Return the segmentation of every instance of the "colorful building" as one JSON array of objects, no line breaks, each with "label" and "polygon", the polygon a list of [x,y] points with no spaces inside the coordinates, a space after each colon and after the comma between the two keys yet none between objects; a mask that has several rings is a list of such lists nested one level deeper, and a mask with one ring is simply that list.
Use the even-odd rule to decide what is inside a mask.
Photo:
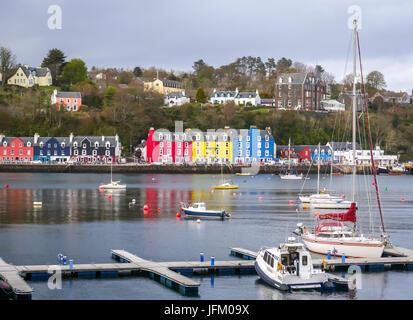
[{"label": "colorful building", "polygon": [[172,133],[168,131],[156,130],[154,128],[150,128],[146,145],[146,149],[147,153],[146,158],[148,163],[164,163],[175,164],[192,163],[193,159],[192,138],[188,130],[182,133]]},{"label": "colorful building", "polygon": [[81,163],[86,163],[90,164],[95,163],[115,163],[120,161],[121,150],[122,150],[121,144],[118,136],[75,136],[74,137],[72,133],[69,138],[71,149],[71,153],[70,160],[75,161]]},{"label": "colorful building", "polygon": [[4,135],[0,135],[0,162],[5,163],[27,163],[33,161],[34,154],[33,147],[33,138],[21,137],[23,138],[15,137],[5,137]]},{"label": "colorful building", "polygon": [[181,82],[167,79],[163,78],[165,79],[156,79],[152,81],[145,81],[144,84],[144,90],[147,91],[153,91],[163,95],[174,92],[184,92],[184,88],[182,83]]},{"label": "colorful building", "polygon": [[233,145],[234,163],[245,164],[255,162],[261,162],[265,163],[271,161],[275,159],[275,144],[274,139],[271,133],[271,129],[268,127],[263,130],[259,129],[252,125],[249,130],[245,129],[241,129],[239,135],[234,137]]},{"label": "colorful building", "polygon": [[62,92],[55,90],[54,89],[53,95],[52,93],[51,100],[52,104],[55,104],[61,108],[63,105],[63,109],[69,111],[79,111],[82,104],[81,92]]},{"label": "colorful building", "polygon": [[34,161],[40,161],[44,163],[53,162],[67,162],[70,158],[70,151],[71,153],[69,137],[57,137],[59,138],[51,137],[41,137],[36,133],[34,136]]}]

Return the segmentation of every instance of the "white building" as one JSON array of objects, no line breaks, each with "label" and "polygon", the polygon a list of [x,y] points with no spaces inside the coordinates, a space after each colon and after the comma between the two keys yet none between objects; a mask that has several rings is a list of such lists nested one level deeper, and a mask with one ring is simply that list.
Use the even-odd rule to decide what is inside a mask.
[{"label": "white building", "polygon": [[186,103],[188,103],[190,102],[190,98],[185,95],[185,91],[181,92],[171,92],[166,94],[164,101],[165,105],[169,106],[170,107],[176,106],[180,106]]},{"label": "white building", "polygon": [[[353,164],[353,157],[352,144],[348,142],[328,142],[327,146],[334,149],[333,154],[333,159],[334,163],[345,164]],[[392,166],[398,163],[399,157],[398,155],[385,155],[383,150],[377,145],[376,148],[372,150],[375,163],[375,165],[382,166]],[[371,157],[370,150],[362,150],[358,144],[356,144],[356,161],[358,165],[371,165]]]},{"label": "white building", "polygon": [[321,103],[321,107],[325,110],[331,112],[345,111],[345,104],[340,102],[336,100],[323,100],[319,103]]},{"label": "white building", "polygon": [[210,102],[214,104],[225,104],[231,101],[238,105],[251,106],[256,106],[261,104],[261,99],[258,90],[254,92],[239,92],[238,88],[234,91],[217,91],[215,88],[211,96]]},{"label": "white building", "polygon": [[261,104],[261,98],[260,98],[258,90],[254,91],[256,92],[238,92],[238,93],[234,100],[236,105],[252,106],[256,106]]}]

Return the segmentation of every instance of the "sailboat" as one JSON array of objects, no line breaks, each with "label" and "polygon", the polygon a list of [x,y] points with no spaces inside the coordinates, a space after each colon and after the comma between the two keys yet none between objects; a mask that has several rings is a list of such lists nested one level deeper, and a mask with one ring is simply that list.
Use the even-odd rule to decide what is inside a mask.
[{"label": "sailboat", "polygon": [[288,151],[288,169],[286,173],[282,174],[279,175],[281,179],[286,180],[297,180],[310,179],[307,177],[304,178],[304,177],[302,173],[299,175],[298,176],[296,171],[291,171],[290,168],[290,140],[289,138]]},{"label": "sailboat", "polygon": [[309,203],[313,208],[318,209],[349,209],[352,202],[344,200],[346,195],[336,195],[323,192],[325,191],[320,191],[320,143],[318,146],[318,159],[317,164],[318,168],[317,177],[317,193],[309,195],[299,195],[299,198],[302,203]]},{"label": "sailboat", "polygon": [[221,160],[221,184],[212,188],[217,189],[224,189],[222,190],[231,189],[238,189],[238,185],[234,185],[231,180],[224,180],[223,174],[222,159]]},{"label": "sailboat", "polygon": [[[352,183],[352,203],[350,209],[344,213],[332,213],[322,214],[316,213],[317,223],[315,231],[311,232],[301,223],[297,224],[298,229],[294,232],[301,236],[302,240],[308,249],[313,252],[323,254],[330,254],[334,256],[342,256],[360,258],[372,258],[381,257],[385,246],[389,244],[388,237],[385,232],[377,183],[369,124],[362,69],[361,58],[357,27],[357,20],[354,20],[354,25],[353,40],[354,44],[353,77],[353,96],[352,139],[353,164]],[[382,228],[382,233],[380,237],[366,237],[355,229],[356,217],[355,189],[356,181],[356,116],[357,112],[356,107],[356,71],[357,47],[360,58],[360,69],[364,100],[365,119],[370,150],[371,162],[375,185],[378,208],[381,220]],[[329,219],[332,222],[322,222]]]},{"label": "sailboat", "polygon": [[120,184],[120,181],[113,181],[112,174],[112,163],[111,166],[111,182],[107,184],[101,184],[99,187],[99,189],[126,189],[126,185]]}]

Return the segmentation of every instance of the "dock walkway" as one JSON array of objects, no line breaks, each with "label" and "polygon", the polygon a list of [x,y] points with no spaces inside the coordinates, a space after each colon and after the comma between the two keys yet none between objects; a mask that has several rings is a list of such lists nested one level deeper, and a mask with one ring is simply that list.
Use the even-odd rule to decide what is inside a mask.
[{"label": "dock walkway", "polygon": [[33,290],[22,278],[19,273],[13,265],[7,264],[4,260],[0,258],[0,278],[4,281],[9,284],[15,297],[21,299],[30,299],[32,294]]}]

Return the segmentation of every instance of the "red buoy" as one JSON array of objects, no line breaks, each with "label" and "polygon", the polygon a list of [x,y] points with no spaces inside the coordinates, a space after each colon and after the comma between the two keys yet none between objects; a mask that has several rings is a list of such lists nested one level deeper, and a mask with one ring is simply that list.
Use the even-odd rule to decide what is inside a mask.
[{"label": "red buoy", "polygon": [[289,204],[294,204],[294,202],[295,201],[291,200],[290,199]]},{"label": "red buoy", "polygon": [[149,209],[148,205],[145,204],[143,208],[144,210],[148,210]]},{"label": "red buoy", "polygon": [[405,201],[405,198],[403,197],[402,196],[401,201]]},{"label": "red buoy", "polygon": [[5,186],[6,189],[9,187],[7,183]]},{"label": "red buoy", "polygon": [[258,200],[261,200],[259,201],[263,200],[263,197],[260,196]]},{"label": "red buoy", "polygon": [[158,208],[158,212],[162,211],[160,210],[162,209]]},{"label": "red buoy", "polygon": [[178,212],[177,214],[176,212],[176,218],[180,218],[181,216],[182,215]]},{"label": "red buoy", "polygon": [[108,196],[109,201],[112,197],[111,195],[108,195]]}]

